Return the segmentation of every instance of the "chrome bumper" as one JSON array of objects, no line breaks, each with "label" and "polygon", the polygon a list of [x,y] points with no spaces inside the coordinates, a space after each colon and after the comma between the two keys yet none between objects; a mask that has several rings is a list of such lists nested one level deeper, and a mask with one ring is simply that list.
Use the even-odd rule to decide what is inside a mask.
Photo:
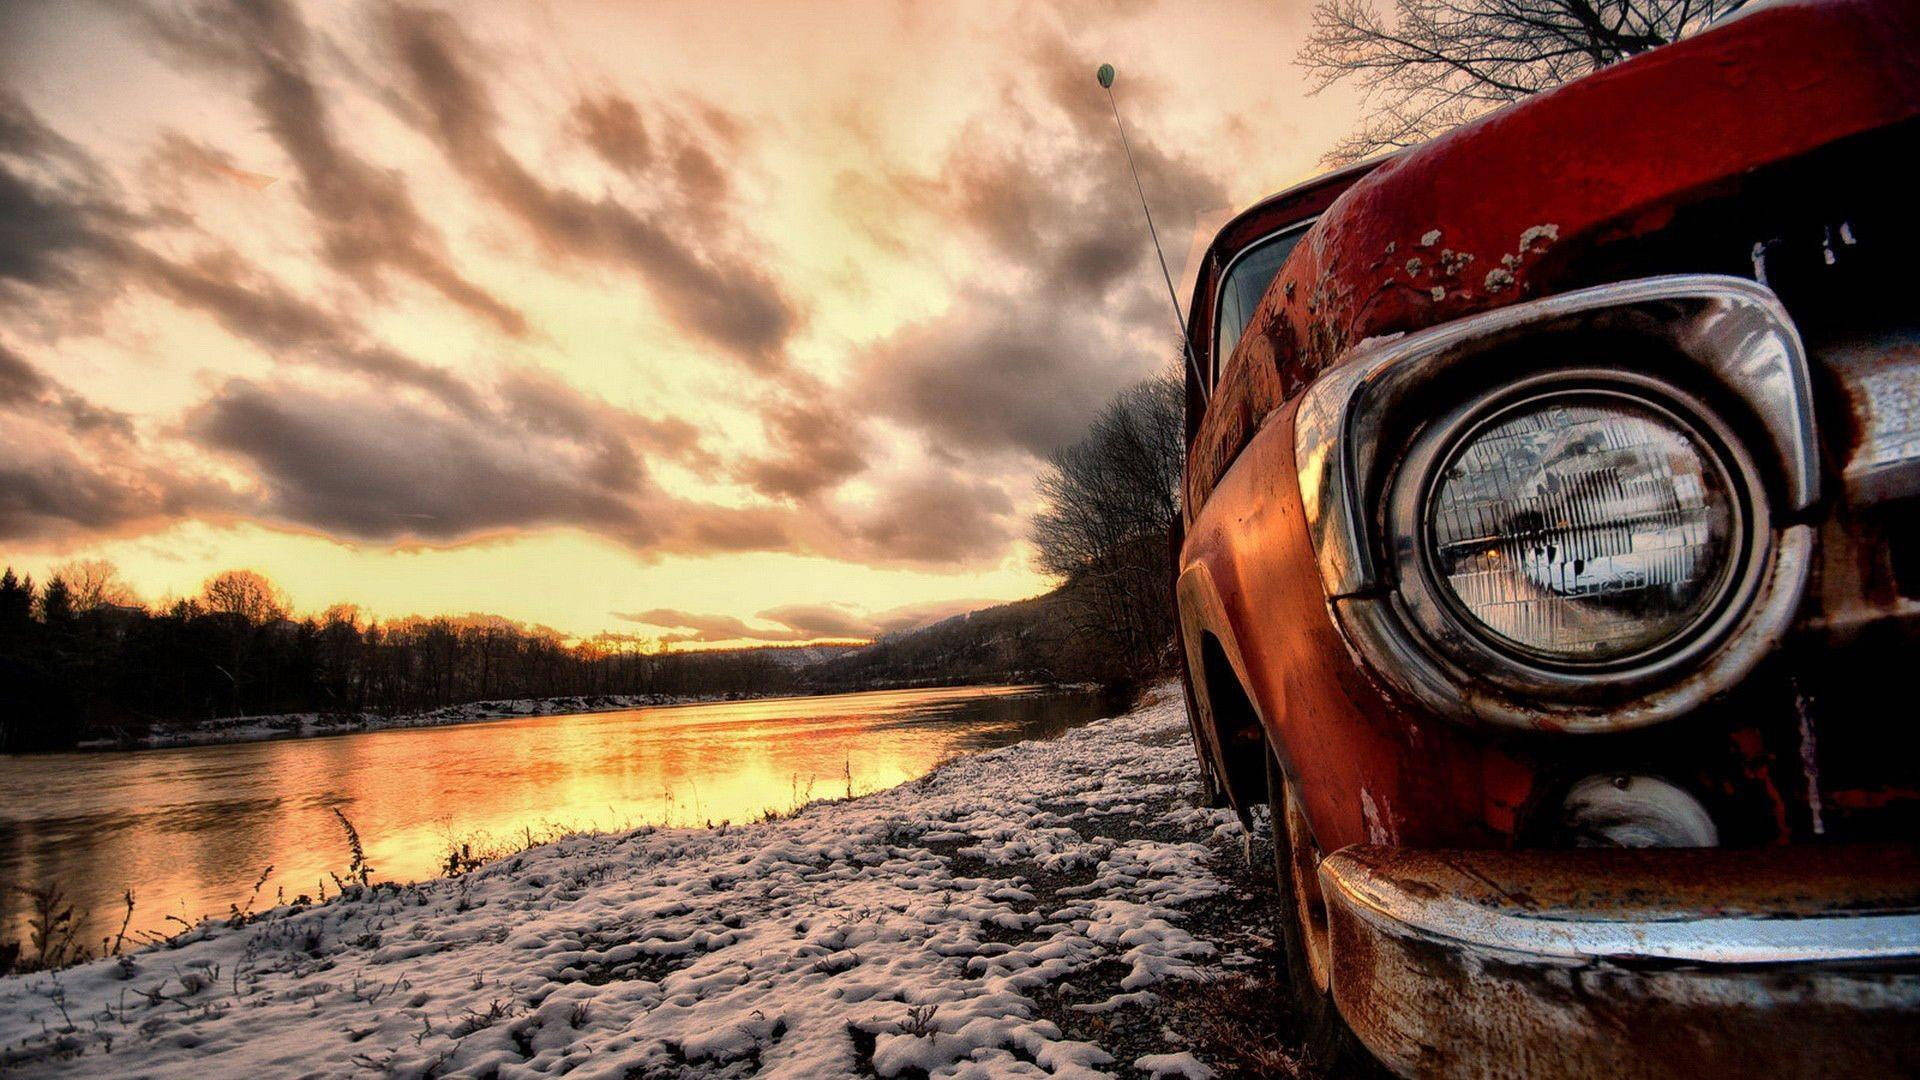
[{"label": "chrome bumper", "polygon": [[1369,1049],[1401,1074],[1427,1076],[1875,1076],[1920,1074],[1920,852],[1910,847],[1785,848],[1756,851],[1691,850],[1512,852],[1423,852],[1356,845],[1326,858],[1320,872],[1330,920],[1333,996],[1342,1014]]}]

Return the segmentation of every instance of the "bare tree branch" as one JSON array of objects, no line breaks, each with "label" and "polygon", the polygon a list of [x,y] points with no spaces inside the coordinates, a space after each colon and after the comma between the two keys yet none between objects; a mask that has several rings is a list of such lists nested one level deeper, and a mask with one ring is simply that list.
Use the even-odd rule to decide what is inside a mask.
[{"label": "bare tree branch", "polygon": [[1392,18],[1383,15],[1380,0],[1321,0],[1314,12],[1314,30],[1297,57],[1313,80],[1313,93],[1347,80],[1360,84],[1368,113],[1360,127],[1326,155],[1325,164],[1340,165],[1383,151],[1415,145],[1475,116],[1688,35],[1741,8],[1749,0],[1392,0]]},{"label": "bare tree branch", "polygon": [[1173,637],[1173,621],[1169,536],[1178,515],[1177,486],[1183,454],[1182,419],[1184,387],[1177,377],[1153,378],[1122,393],[1104,410],[1084,439],[1053,454],[1035,486],[1044,505],[1033,521],[1032,536],[1040,568],[1073,586],[1062,593],[1076,629],[1111,637],[1128,676],[1142,677],[1163,663]]}]

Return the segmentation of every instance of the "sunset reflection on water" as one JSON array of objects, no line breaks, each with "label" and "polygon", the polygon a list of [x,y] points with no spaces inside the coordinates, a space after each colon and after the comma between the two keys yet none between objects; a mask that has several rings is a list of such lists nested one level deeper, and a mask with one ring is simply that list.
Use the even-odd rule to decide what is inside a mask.
[{"label": "sunset reflection on water", "polygon": [[[254,883],[271,866],[254,907],[336,889],[329,872],[345,873],[349,855],[337,808],[357,829],[376,880],[414,880],[439,874],[450,850],[465,842],[477,853],[572,829],[620,829],[646,824],[688,826],[751,821],[814,799],[865,793],[915,778],[952,755],[1058,733],[1113,710],[1101,695],[991,687],[880,692],[643,709],[262,743],[131,752],[0,756],[0,886],[34,887],[54,881],[90,919],[85,936],[95,941],[119,928],[126,888],[135,892],[134,931],[179,929],[167,916],[187,919],[247,905]],[[0,890],[0,941],[25,934],[22,896]]]}]

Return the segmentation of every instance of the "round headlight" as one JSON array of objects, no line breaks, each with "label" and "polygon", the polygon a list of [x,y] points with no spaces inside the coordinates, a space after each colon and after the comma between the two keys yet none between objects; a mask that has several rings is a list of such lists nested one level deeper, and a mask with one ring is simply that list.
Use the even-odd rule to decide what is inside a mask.
[{"label": "round headlight", "polygon": [[1676,414],[1634,395],[1583,388],[1547,394],[1513,404],[1482,419],[1454,444],[1433,480],[1426,506],[1427,550],[1438,590],[1474,630],[1502,647],[1547,664],[1605,665],[1641,656],[1679,638],[1712,613],[1730,583],[1742,536],[1740,500],[1718,453],[1699,431]]}]

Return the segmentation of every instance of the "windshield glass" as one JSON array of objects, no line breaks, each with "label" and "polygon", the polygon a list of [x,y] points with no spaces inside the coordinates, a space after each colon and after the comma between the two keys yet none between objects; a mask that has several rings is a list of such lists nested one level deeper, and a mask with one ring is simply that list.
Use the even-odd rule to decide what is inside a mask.
[{"label": "windshield glass", "polygon": [[1215,377],[1240,339],[1255,309],[1289,254],[1307,230],[1305,222],[1260,241],[1237,256],[1220,285],[1214,356]]}]

